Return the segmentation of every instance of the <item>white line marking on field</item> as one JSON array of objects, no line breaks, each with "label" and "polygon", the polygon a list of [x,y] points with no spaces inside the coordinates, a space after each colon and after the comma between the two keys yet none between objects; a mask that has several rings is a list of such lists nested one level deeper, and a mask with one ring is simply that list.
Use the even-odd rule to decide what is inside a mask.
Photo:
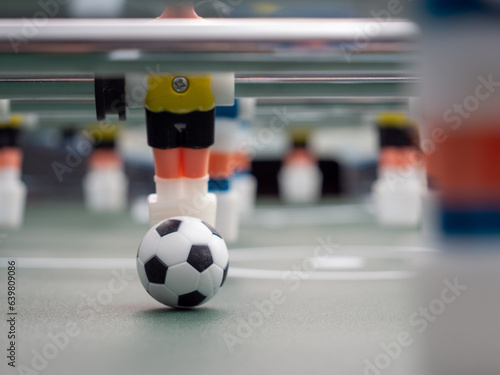
[{"label": "white line marking on field", "polygon": [[[339,255],[333,256],[316,264],[316,270],[308,272],[308,280],[355,281],[378,280],[394,280],[411,278],[415,276],[414,272],[402,270],[364,271],[358,271],[366,265],[366,259],[373,258],[403,259],[418,253],[424,253],[431,254],[436,252],[432,249],[419,247],[377,246],[341,246],[339,250]],[[286,277],[288,270],[277,270],[237,267],[234,263],[249,261],[259,261],[287,259],[304,259],[310,257],[314,247],[306,246],[285,246],[281,247],[250,248],[230,250],[230,257],[232,265],[229,270],[228,277],[241,278],[276,280],[281,280]],[[66,270],[79,269],[83,270],[92,269],[136,269],[136,258],[20,258],[15,258],[19,269],[53,269]],[[0,258],[0,268],[7,268],[9,260],[13,258]],[[341,272],[333,271],[340,269],[346,270]]]},{"label": "white line marking on field", "polygon": [[[366,281],[389,280],[396,280],[413,278],[417,275],[413,272],[407,271],[368,271],[366,272],[307,272],[307,278],[303,281]],[[230,267],[227,277],[238,278],[263,279],[266,280],[285,280],[290,271],[275,270],[253,269],[234,267]]]},{"label": "white line marking on field", "polygon": [[21,269],[105,269],[122,268],[131,269],[136,267],[136,260],[128,258],[0,258],[0,268],[6,268],[8,260],[15,259],[17,264],[17,267]]}]

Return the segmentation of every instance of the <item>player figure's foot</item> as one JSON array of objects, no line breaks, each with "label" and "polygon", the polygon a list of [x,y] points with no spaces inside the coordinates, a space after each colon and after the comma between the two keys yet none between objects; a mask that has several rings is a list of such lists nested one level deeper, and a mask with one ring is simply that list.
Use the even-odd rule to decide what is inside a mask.
[{"label": "player figure's foot", "polygon": [[196,179],[190,178],[165,179],[155,176],[156,190],[156,194],[151,194],[148,198],[148,203],[150,219],[150,225],[153,226],[169,217],[178,216],[189,216],[199,218],[212,226],[216,226],[216,211],[217,200],[215,195],[208,192],[208,176]]}]

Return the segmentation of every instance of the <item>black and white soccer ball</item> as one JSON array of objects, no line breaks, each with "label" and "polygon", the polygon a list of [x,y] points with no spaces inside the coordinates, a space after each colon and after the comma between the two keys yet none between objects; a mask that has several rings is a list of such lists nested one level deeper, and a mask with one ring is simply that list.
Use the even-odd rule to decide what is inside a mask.
[{"label": "black and white soccer ball", "polygon": [[140,279],[144,287],[151,296],[163,304],[176,308],[191,308],[206,302],[212,298],[224,284],[227,274],[229,263],[228,251],[225,242],[216,230],[206,223],[199,219],[191,217],[174,217],[163,221],[151,228],[144,237],[139,247],[137,258],[137,268]]}]

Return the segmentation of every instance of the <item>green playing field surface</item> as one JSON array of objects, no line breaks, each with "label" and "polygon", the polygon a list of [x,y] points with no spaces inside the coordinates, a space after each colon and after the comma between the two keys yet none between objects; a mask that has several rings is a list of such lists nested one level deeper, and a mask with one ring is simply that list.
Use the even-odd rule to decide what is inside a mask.
[{"label": "green playing field surface", "polygon": [[187,311],[173,310],[162,306],[147,294],[140,283],[135,268],[137,247],[148,226],[133,223],[129,215],[99,215],[87,213],[81,205],[46,204],[29,206],[25,226],[20,232],[3,234],[0,243],[0,291],[2,352],[8,354],[10,330],[7,299],[7,259],[16,259],[15,345],[16,369],[10,368],[5,354],[0,360],[1,374],[217,374],[382,374],[423,375],[416,336],[409,337],[414,343],[389,356],[391,346],[404,331],[412,333],[409,319],[414,307],[413,263],[428,254],[421,247],[420,234],[415,230],[380,229],[362,206],[350,204],[295,208],[265,205],[258,208],[254,216],[245,220],[238,243],[230,245],[231,268],[227,281],[217,296],[199,309]]}]

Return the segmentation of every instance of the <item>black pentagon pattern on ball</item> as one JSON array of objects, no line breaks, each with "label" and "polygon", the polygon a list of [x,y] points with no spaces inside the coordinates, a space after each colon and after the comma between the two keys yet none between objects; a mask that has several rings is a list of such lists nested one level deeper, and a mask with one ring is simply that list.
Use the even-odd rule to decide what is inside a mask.
[{"label": "black pentagon pattern on ball", "polygon": [[156,229],[157,233],[162,237],[171,233],[178,231],[179,227],[180,226],[182,222],[180,220],[170,219],[166,220],[159,225]]},{"label": "black pentagon pattern on ball", "polygon": [[221,282],[220,286],[221,288],[224,284],[227,276],[229,265],[229,261],[223,271],[223,278]]},{"label": "black pentagon pattern on ball", "polygon": [[192,245],[190,252],[188,256],[187,261],[190,265],[200,272],[202,272],[214,263],[213,262],[211,251],[209,247],[205,245]]},{"label": "black pentagon pattern on ball", "polygon": [[149,282],[157,284],[162,284],[165,282],[166,274],[168,267],[160,260],[155,256],[145,264],[145,271]]},{"label": "black pentagon pattern on ball", "polygon": [[189,293],[179,296],[178,301],[178,306],[183,307],[193,307],[198,305],[206,299],[206,296],[197,291],[196,291]]},{"label": "black pentagon pattern on ball", "polygon": [[212,234],[222,239],[222,236],[217,232],[215,228],[214,228],[210,225],[207,223],[203,221],[202,223],[212,232]]}]

